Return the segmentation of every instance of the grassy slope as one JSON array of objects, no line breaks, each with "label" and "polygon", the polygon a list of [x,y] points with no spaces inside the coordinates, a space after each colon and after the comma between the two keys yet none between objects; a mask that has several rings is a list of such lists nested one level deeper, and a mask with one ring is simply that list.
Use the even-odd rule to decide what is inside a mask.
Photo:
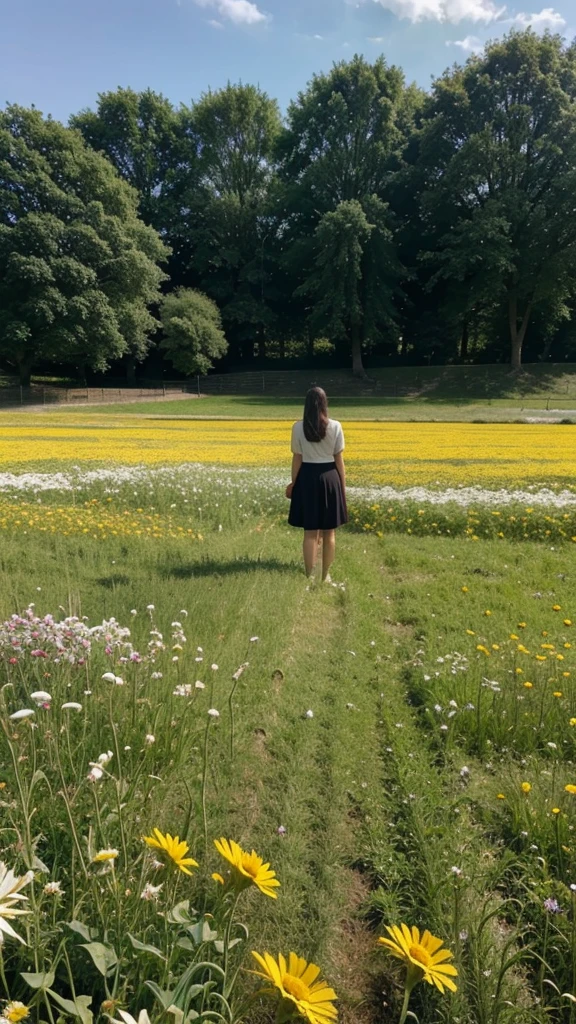
[{"label": "grassy slope", "polygon": [[[335,396],[330,403],[331,415],[344,420],[457,421],[505,421],[518,418],[532,410],[537,414],[539,410],[556,409],[573,412],[576,407],[576,397],[565,396],[551,401],[545,397],[515,397],[480,400],[464,398],[460,401],[451,400],[389,399],[371,397],[345,398]],[[302,416],[302,401],[292,398],[253,396],[226,396],[191,399],[93,405],[85,408],[94,417],[114,415],[177,419],[182,418],[283,419],[294,420]],[[49,415],[73,415],[84,407],[78,405],[44,407]],[[25,415],[35,415],[24,410]]]},{"label": "grassy slope", "polygon": [[[308,590],[299,570],[296,533],[262,522],[241,531],[210,535],[204,549],[172,542],[157,546],[31,536],[3,538],[0,554],[0,614],[4,617],[33,600],[40,611],[69,607],[95,621],[113,614],[126,623],[130,610],[154,602],[158,623],[165,632],[180,608],[187,608],[189,645],[202,644],[207,662],[218,662],[211,702],[223,712],[210,795],[211,832],[231,834],[267,853],[283,881],[282,900],[252,903],[254,942],[272,949],[292,947],[321,959],[344,998],[343,1024],[379,1019],[377,990],[385,989],[389,1004],[397,999],[391,975],[382,976],[383,957],[373,951],[373,936],[356,911],[366,898],[386,921],[403,917],[439,928],[448,941],[456,941],[450,933],[451,864],[470,870],[460,925],[470,927],[485,881],[478,859],[488,842],[473,806],[459,785],[459,760],[440,766],[413,718],[403,674],[422,642],[432,655],[460,645],[464,628],[488,606],[511,621],[533,614],[535,589],[568,600],[576,566],[571,550],[545,551],[528,546],[391,537],[382,542],[368,536],[341,534],[336,576],[346,581],[346,589]],[[227,761],[228,726],[225,712],[232,671],[247,658],[251,662],[237,693],[237,746],[233,764]],[[182,814],[186,796],[177,783],[168,802],[154,808],[165,826]],[[491,800],[483,790],[483,765],[467,758],[475,777],[476,806]],[[425,1020],[447,1019],[434,1015],[423,991]],[[458,805],[460,815],[438,814],[438,807]],[[464,606],[460,589],[464,582],[473,588]],[[285,839],[276,834],[281,823],[288,831]],[[138,618],[134,630],[148,628]]]}]

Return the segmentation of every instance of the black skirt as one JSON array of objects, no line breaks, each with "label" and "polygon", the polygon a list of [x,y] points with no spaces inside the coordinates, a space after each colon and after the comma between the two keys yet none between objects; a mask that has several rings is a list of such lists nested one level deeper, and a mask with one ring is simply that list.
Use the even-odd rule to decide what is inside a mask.
[{"label": "black skirt", "polygon": [[332,530],[348,522],[346,503],[342,488],[340,476],[334,463],[317,463],[303,462],[293,488],[288,522],[292,526],[309,530]]}]

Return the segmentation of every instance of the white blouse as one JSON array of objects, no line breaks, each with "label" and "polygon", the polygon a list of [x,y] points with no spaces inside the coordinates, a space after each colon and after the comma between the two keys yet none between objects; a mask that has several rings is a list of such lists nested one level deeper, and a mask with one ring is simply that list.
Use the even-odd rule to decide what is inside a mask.
[{"label": "white blouse", "polygon": [[344,435],[340,422],[329,418],[325,437],[317,442],[308,441],[305,436],[303,422],[299,421],[295,423],[292,429],[291,448],[293,454],[302,454],[303,462],[322,463],[329,463],[334,461],[335,456],[343,451],[345,447]]}]

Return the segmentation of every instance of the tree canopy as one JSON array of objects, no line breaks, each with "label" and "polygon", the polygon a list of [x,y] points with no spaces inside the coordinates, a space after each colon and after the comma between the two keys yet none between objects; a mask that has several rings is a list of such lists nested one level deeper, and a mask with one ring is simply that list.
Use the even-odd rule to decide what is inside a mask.
[{"label": "tree canopy", "polygon": [[[232,84],[178,107],[160,93],[123,88],[99,95],[96,109],[80,111],[66,127],[31,110],[9,105],[0,115],[0,358],[27,379],[32,366],[47,361],[103,368],[124,355],[129,363],[145,358],[155,334],[165,355],[181,373],[199,372],[200,364],[248,368],[256,359],[313,358],[316,349],[331,353],[332,362],[364,373],[364,361],[507,361],[517,370],[524,359],[563,359],[574,354],[576,284],[576,44],[528,30],[512,32],[437,78],[428,94],[405,81],[402,71],[382,57],[371,63],[358,55],[314,76],[281,117],[277,102],[254,84]],[[167,310],[179,308],[168,317],[189,325],[167,343]]]},{"label": "tree canopy", "polygon": [[148,307],[157,300],[164,274],[160,266],[168,251],[154,230],[141,222],[137,217],[138,195],[119,178],[109,161],[86,146],[79,133],[43,116],[37,111],[11,106],[0,114],[0,354],[17,368],[23,381],[28,379],[32,366],[40,360],[85,364],[96,369],[105,369],[111,360],[128,353],[140,360],[146,354],[157,324]]}]

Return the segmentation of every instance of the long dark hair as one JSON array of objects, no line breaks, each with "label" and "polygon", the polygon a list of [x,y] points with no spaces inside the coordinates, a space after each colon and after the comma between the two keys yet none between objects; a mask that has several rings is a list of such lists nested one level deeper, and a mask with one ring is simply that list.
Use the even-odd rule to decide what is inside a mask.
[{"label": "long dark hair", "polygon": [[305,438],[310,442],[318,442],[323,439],[326,435],[328,420],[328,411],[327,398],[326,394],[322,388],[316,386],[309,389],[306,395],[303,416],[303,426]]}]

